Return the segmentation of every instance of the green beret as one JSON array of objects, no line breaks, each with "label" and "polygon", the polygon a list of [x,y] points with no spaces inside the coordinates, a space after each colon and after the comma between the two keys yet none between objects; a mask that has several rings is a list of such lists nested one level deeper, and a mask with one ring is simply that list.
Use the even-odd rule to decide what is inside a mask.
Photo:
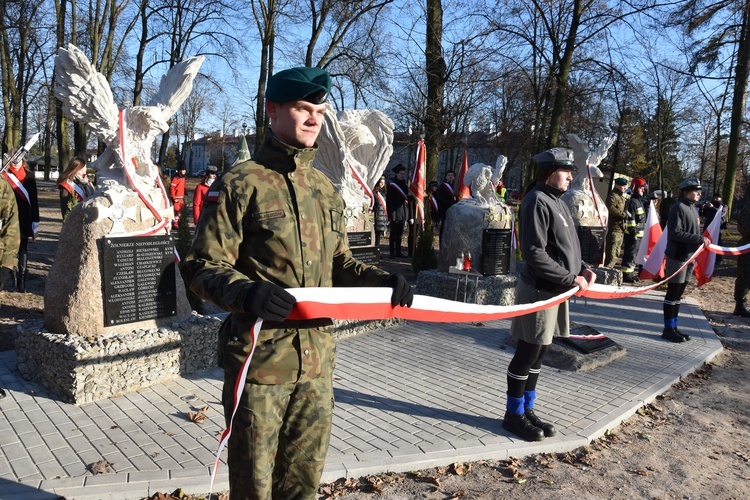
[{"label": "green beret", "polygon": [[614,182],[615,184],[621,186],[627,186],[628,182],[627,178],[619,177],[614,180]]},{"label": "green beret", "polygon": [[266,92],[266,100],[276,102],[288,102],[302,100],[315,104],[325,103],[331,88],[331,79],[329,74],[326,70],[315,67],[298,67],[280,71],[269,79]]}]

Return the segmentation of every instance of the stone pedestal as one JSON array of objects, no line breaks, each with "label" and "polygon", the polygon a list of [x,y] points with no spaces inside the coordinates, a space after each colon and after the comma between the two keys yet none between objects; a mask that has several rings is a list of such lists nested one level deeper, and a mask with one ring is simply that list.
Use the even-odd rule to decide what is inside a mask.
[{"label": "stone pedestal", "polygon": [[194,313],[188,320],[157,329],[133,330],[127,333],[113,333],[88,337],[51,333],[45,329],[42,320],[27,321],[19,328],[15,343],[18,370],[23,377],[42,386],[63,402],[77,404],[82,404],[131,392],[212,367],[217,365],[217,338],[221,320],[215,317],[205,317]]},{"label": "stone pedestal", "polygon": [[416,293],[450,300],[487,305],[513,305],[515,297],[515,288],[519,277],[515,274],[496,276],[467,276],[455,274],[451,274],[437,270],[424,270],[419,272],[417,279]]}]

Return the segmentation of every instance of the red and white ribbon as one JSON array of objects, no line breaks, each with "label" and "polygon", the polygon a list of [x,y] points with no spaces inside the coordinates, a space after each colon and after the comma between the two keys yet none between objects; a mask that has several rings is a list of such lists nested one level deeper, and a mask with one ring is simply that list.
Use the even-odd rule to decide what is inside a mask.
[{"label": "red and white ribbon", "polygon": [[[387,287],[338,288],[334,287],[296,288],[287,289],[297,300],[289,319],[298,320],[325,318],[334,318],[342,320],[374,320],[394,318],[426,322],[449,323],[479,322],[511,318],[543,310],[563,302],[575,295],[593,299],[607,300],[624,298],[637,295],[661,286],[701,255],[705,249],[702,245],[674,274],[659,282],[640,287],[628,287],[594,284],[584,291],[573,288],[547,300],[532,303],[507,306],[471,304],[416,294],[411,307],[391,306],[392,289]],[[254,325],[251,333],[252,345],[235,384],[234,393],[234,406],[229,426],[222,434],[212,474],[210,496],[223,449],[231,434],[233,418],[237,411],[262,322],[259,318]],[[713,244],[708,248],[715,253],[737,255],[750,252],[750,244],[737,248],[719,247]],[[606,336],[582,336],[572,335],[571,338],[597,339]]]},{"label": "red and white ribbon", "polygon": [[369,209],[372,210],[374,203],[374,197],[372,191],[365,181],[361,177],[359,173],[349,161],[345,159],[346,163],[351,171],[353,176],[369,199]]}]

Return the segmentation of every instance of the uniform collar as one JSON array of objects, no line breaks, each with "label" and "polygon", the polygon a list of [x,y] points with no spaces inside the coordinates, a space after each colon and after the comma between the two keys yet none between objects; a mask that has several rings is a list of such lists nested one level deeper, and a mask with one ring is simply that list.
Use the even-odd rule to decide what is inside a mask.
[{"label": "uniform collar", "polygon": [[551,196],[555,198],[559,199],[565,191],[559,189],[551,186],[541,181],[537,181],[537,188],[541,190]]},{"label": "uniform collar", "polygon": [[313,160],[318,149],[317,143],[314,147],[301,149],[289,145],[281,141],[273,134],[272,130],[267,129],[264,143],[259,150],[255,160],[268,168],[275,170],[281,173],[287,173],[302,168],[310,168]]}]

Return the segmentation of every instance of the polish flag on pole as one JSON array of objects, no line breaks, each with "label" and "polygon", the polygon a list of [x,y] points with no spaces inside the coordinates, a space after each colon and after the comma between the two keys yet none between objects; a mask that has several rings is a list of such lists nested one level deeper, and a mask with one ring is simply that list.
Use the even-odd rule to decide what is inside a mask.
[{"label": "polish flag on pole", "polygon": [[415,215],[419,216],[422,222],[425,220],[424,213],[425,181],[426,159],[426,148],[423,140],[420,140],[417,145],[417,158],[415,167],[412,176],[409,188],[410,192],[414,195],[416,203],[416,208],[417,212]]},{"label": "polish flag on pole", "polygon": [[657,212],[655,206],[654,201],[650,202],[645,225],[644,238],[642,238],[638,252],[635,261],[638,264],[644,265],[651,254],[662,233]]},{"label": "polish flag on pole", "polygon": [[664,278],[665,274],[665,252],[667,243],[668,227],[666,224],[663,231],[660,235],[647,258],[639,275],[643,279],[654,279],[658,277]]},{"label": "polish flag on pole", "polygon": [[[713,252],[703,252],[696,260],[694,270],[697,280],[699,286],[711,281],[715,265],[716,254]],[[703,235],[709,238],[713,244],[718,242],[720,233],[721,219],[722,219],[720,209],[716,213],[712,221],[703,233]]]},{"label": "polish flag on pole", "polygon": [[469,167],[467,150],[464,148],[463,158],[461,167],[458,178],[456,199],[459,201],[463,199],[470,199],[471,195],[470,188],[464,184],[464,178],[467,172]]}]

